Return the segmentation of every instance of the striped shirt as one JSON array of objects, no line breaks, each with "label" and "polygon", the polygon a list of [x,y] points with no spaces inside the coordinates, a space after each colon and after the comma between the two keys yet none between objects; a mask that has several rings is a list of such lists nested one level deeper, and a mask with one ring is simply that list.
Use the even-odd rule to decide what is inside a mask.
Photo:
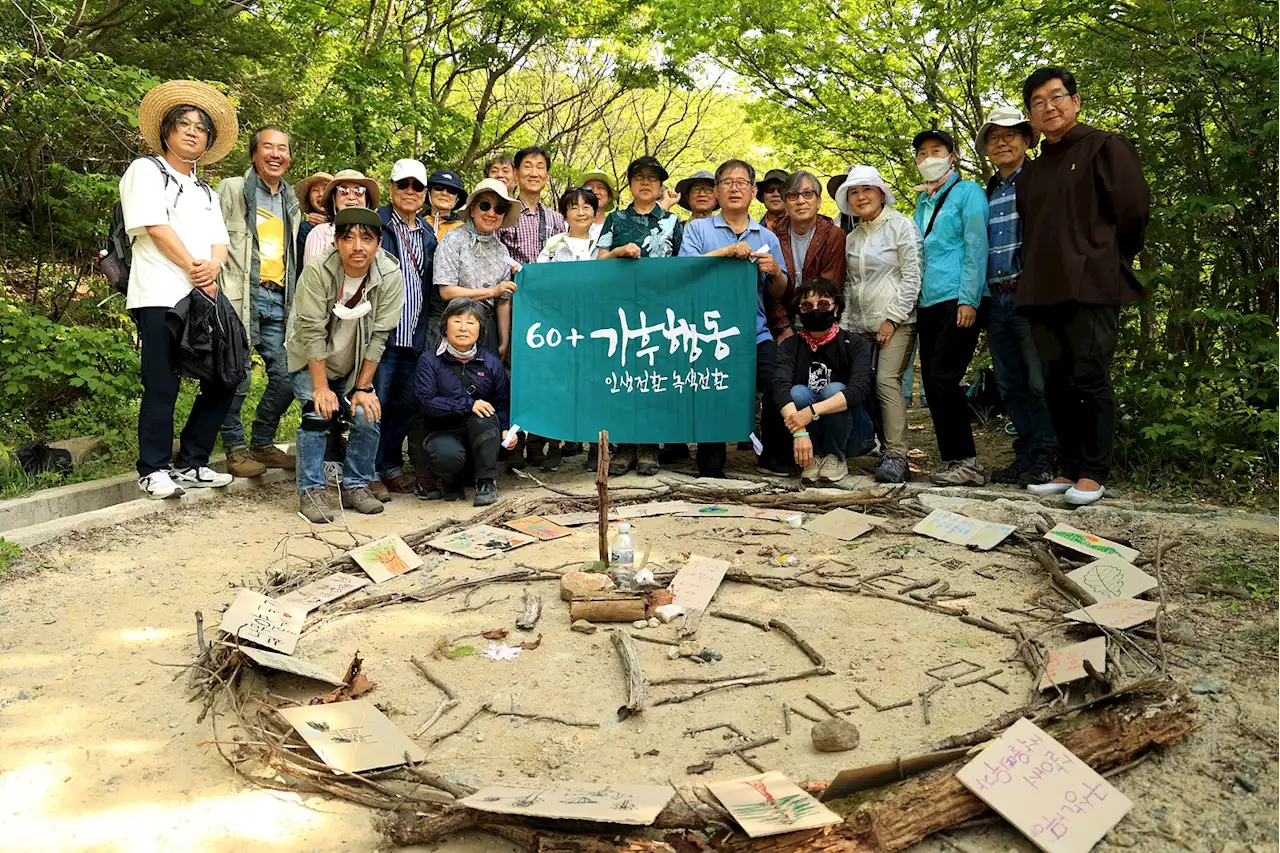
[{"label": "striped shirt", "polygon": [[420,270],[424,254],[423,241],[423,228],[416,216],[413,226],[406,224],[399,214],[393,210],[391,220],[400,249],[400,266],[404,282],[404,302],[399,322],[396,328],[394,340],[407,347],[413,339],[423,306]]},{"label": "striped shirt", "polygon": [[1025,167],[1025,163],[1007,178],[997,177],[997,182],[989,197],[989,213],[988,235],[989,249],[986,278],[990,284],[1020,275],[1022,265],[1022,224],[1016,208],[1016,193],[1015,182]]}]

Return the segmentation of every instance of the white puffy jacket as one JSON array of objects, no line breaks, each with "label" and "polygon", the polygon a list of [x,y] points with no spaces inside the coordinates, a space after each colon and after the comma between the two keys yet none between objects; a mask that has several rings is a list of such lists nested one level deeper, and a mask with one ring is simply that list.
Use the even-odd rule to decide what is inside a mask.
[{"label": "white puffy jacket", "polygon": [[840,325],[856,333],[875,333],[886,318],[899,324],[915,322],[917,301],[921,290],[923,253],[921,233],[912,218],[887,206],[876,220],[856,224],[846,240],[846,307]]}]

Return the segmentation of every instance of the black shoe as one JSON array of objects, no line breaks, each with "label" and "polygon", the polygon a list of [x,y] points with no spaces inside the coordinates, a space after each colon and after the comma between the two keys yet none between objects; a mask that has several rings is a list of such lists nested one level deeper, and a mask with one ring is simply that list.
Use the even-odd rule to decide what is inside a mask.
[{"label": "black shoe", "polygon": [[578,455],[583,452],[583,446],[581,442],[563,442],[561,451],[562,457],[570,457]]},{"label": "black shoe", "polygon": [[1038,456],[1033,458],[1025,472],[1018,478],[1017,483],[1021,486],[1036,485],[1049,483],[1053,479],[1052,466],[1052,459],[1048,457]]},{"label": "black shoe", "polygon": [[523,431],[517,440],[515,447],[509,451],[507,459],[507,464],[511,469],[520,470],[526,467],[525,448],[526,450],[526,440]]},{"label": "black shoe", "polygon": [[425,475],[417,478],[414,486],[414,493],[421,500],[438,500],[442,499],[444,494],[439,481],[436,477],[429,475]]},{"label": "black shoe", "polygon": [[742,451],[752,450],[754,445],[749,441],[741,441],[737,443],[736,448],[737,450]]},{"label": "black shoe", "polygon": [[497,502],[499,495],[498,489],[493,478],[481,478],[476,481],[475,493],[473,500],[473,506],[481,506],[490,505]]},{"label": "black shoe", "polygon": [[658,455],[658,461],[660,465],[667,465],[683,461],[689,460],[691,456],[688,445],[681,443],[675,444],[665,444],[661,446]]},{"label": "black shoe", "polygon": [[531,466],[540,466],[545,460],[544,447],[545,443],[545,439],[539,438],[530,438],[527,443],[526,450],[526,455],[527,463]]},{"label": "black shoe", "polygon": [[562,452],[560,442],[550,442],[548,448],[547,454],[540,466],[543,471],[550,472],[554,472],[558,470],[562,463]]},{"label": "black shoe", "polygon": [[723,468],[719,469],[707,469],[699,468],[698,473],[698,477],[701,478],[724,479],[725,473]]},{"label": "black shoe", "polygon": [[772,460],[765,457],[759,457],[757,465],[757,469],[760,473],[769,474],[785,477],[797,477],[801,474],[801,469],[791,461]]},{"label": "black shoe", "polygon": [[992,483],[1007,484],[1018,484],[1021,477],[1031,469],[1031,461],[1024,457],[1019,457],[1006,467],[998,469],[992,472],[990,478]]},{"label": "black shoe", "polygon": [[446,501],[456,501],[465,497],[460,477],[448,478],[441,477],[441,484],[442,498]]},{"label": "black shoe", "polygon": [[597,470],[599,462],[598,445],[592,444],[589,449],[585,466],[585,470],[593,472]]}]

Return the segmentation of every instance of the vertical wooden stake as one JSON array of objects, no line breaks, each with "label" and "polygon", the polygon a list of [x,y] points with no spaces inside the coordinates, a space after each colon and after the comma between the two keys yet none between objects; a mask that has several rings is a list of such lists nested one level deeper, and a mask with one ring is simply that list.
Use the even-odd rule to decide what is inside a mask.
[{"label": "vertical wooden stake", "polygon": [[608,533],[608,517],[609,513],[608,492],[609,442],[607,430],[601,430],[598,436],[598,465],[596,475],[596,481],[598,492],[598,553],[599,559],[607,569],[609,558]]}]

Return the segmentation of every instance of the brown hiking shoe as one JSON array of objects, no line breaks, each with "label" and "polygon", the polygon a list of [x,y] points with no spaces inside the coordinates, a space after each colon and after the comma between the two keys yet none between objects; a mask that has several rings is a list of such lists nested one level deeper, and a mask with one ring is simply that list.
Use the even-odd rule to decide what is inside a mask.
[{"label": "brown hiking shoe", "polygon": [[247,447],[241,446],[228,449],[226,453],[227,465],[227,472],[235,477],[246,478],[260,476],[266,472],[267,468],[264,464],[254,459]]},{"label": "brown hiking shoe", "polygon": [[391,491],[381,481],[375,480],[368,484],[367,490],[378,500],[382,503],[391,502]]},{"label": "brown hiking shoe", "polygon": [[344,508],[353,509],[363,514],[376,514],[384,511],[381,501],[365,486],[341,486],[340,491],[341,504]]},{"label": "brown hiking shoe", "polygon": [[397,477],[387,479],[384,484],[389,492],[396,493],[410,494],[414,493],[415,487],[415,479],[402,474]]},{"label": "brown hiking shoe", "polygon": [[296,458],[274,445],[254,446],[249,448],[249,454],[255,460],[270,469],[296,470]]}]

